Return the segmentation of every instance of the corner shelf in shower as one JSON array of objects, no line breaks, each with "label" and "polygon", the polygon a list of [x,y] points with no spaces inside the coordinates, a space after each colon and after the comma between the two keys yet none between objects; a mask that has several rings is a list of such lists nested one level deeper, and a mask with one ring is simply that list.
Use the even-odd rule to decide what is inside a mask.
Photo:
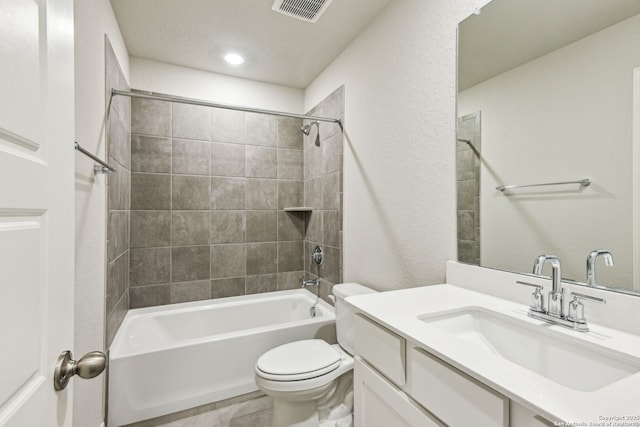
[{"label": "corner shelf in shower", "polygon": [[283,209],[286,212],[310,212],[314,209],[311,207],[287,207]]}]

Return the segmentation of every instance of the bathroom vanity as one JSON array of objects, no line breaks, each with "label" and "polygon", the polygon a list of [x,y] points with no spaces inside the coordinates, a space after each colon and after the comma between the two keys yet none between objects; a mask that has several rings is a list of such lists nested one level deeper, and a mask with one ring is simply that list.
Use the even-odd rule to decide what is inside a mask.
[{"label": "bathroom vanity", "polygon": [[[528,317],[528,292],[520,290],[515,294],[522,303],[449,284],[442,284],[348,298],[348,302],[360,312],[356,325],[354,389],[355,393],[355,426],[368,427],[395,425],[422,426],[493,426],[536,427],[614,421],[640,423],[640,335],[591,322],[589,332],[580,332]],[[453,269],[480,268],[454,264]]]}]

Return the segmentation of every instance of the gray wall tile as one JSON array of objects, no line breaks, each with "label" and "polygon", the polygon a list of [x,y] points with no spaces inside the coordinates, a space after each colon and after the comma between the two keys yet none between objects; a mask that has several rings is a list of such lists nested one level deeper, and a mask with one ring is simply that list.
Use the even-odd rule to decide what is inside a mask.
[{"label": "gray wall tile", "polygon": [[277,212],[274,210],[260,210],[256,211],[246,211],[246,242],[262,242],[277,241]]},{"label": "gray wall tile", "polygon": [[321,142],[322,158],[323,158],[322,165],[322,173],[326,174],[342,171],[342,134],[337,134]]},{"label": "gray wall tile", "polygon": [[279,117],[277,123],[277,138],[278,142],[277,146],[283,148],[302,150],[303,134],[300,129],[303,123],[302,119]]},{"label": "gray wall tile", "polygon": [[205,177],[174,175],[172,178],[172,208],[180,210],[198,210],[209,209],[210,185],[211,185],[210,178]]},{"label": "gray wall tile", "polygon": [[322,203],[323,195],[322,178],[312,178],[305,181],[304,194],[304,206],[312,207],[316,209],[322,209]]},{"label": "gray wall tile", "polygon": [[211,136],[211,120],[210,113],[211,109],[207,107],[186,104],[172,103],[172,133],[173,137],[203,140],[210,140]]},{"label": "gray wall tile", "polygon": [[323,237],[322,241],[324,245],[327,245],[335,247],[339,247],[339,240],[340,224],[341,218],[340,211],[334,210],[328,211],[322,211],[323,217],[322,225],[323,231]]},{"label": "gray wall tile", "polygon": [[462,181],[458,183],[457,202],[457,206],[459,210],[474,210],[474,202],[476,189],[475,186],[475,181]]},{"label": "gray wall tile", "polygon": [[167,173],[171,173],[171,139],[166,137],[156,137],[132,134],[131,139],[131,167],[133,172],[144,172]]},{"label": "gray wall tile", "polygon": [[169,283],[171,270],[171,248],[147,248],[143,249],[130,249],[130,287],[154,284]]},{"label": "gray wall tile", "polygon": [[210,216],[210,211],[172,211],[171,233],[173,246],[205,245],[209,245],[210,241],[210,227],[211,223]]},{"label": "gray wall tile", "polygon": [[[305,179],[321,177],[322,173],[322,164],[323,160],[322,153],[322,147],[308,142],[305,146],[305,156],[304,160],[305,174]],[[309,140],[310,136],[305,136],[305,141]]]},{"label": "gray wall tile", "polygon": [[323,263],[320,267],[320,277],[334,284],[339,282],[339,275],[340,253],[339,249],[328,246],[323,246],[324,254],[324,259]]},{"label": "gray wall tile", "polygon": [[211,245],[211,278],[225,278],[245,276],[246,272],[246,259],[245,244],[228,244],[224,245]]},{"label": "gray wall tile", "polygon": [[211,287],[210,280],[174,283],[170,284],[170,304],[203,300],[211,298]]},{"label": "gray wall tile", "polygon": [[303,252],[304,246],[302,241],[294,241],[292,242],[278,242],[278,272],[286,272],[303,270],[304,268]]},{"label": "gray wall tile", "polygon": [[177,174],[203,175],[210,176],[211,147],[209,141],[202,141],[181,139],[173,138],[172,159],[172,173]]},{"label": "gray wall tile", "polygon": [[307,226],[305,240],[307,240],[319,243],[322,242],[323,235],[322,222],[322,211],[318,210],[314,210],[314,211],[310,213]]},{"label": "gray wall tile", "polygon": [[[303,261],[306,277],[321,277],[321,297],[326,299],[333,284],[341,282],[342,263],[341,236],[343,196],[342,190],[343,136],[338,124],[322,122],[314,133],[303,138],[304,160],[304,205],[313,207],[314,211],[307,216]],[[340,87],[311,110],[310,114],[314,115],[344,119],[344,87]],[[318,243],[323,246],[325,253],[325,263],[319,267],[310,261],[310,253]]]},{"label": "gray wall tile", "polygon": [[[115,167],[117,172],[107,177],[107,236],[108,242],[106,258],[108,262],[106,275],[104,299],[105,307],[105,328],[106,346],[109,347],[129,307],[130,253],[130,224],[129,215],[131,192],[131,99],[127,97],[114,97],[112,101],[106,130],[107,162]],[[105,95],[109,98],[111,88],[128,91],[129,87],[106,35],[105,44],[106,80]]]},{"label": "gray wall tile", "polygon": [[105,310],[108,313],[114,310],[117,304],[121,299],[123,295],[127,292],[129,285],[129,253],[127,252],[108,264],[107,269],[106,303]]},{"label": "gray wall tile", "polygon": [[211,294],[212,298],[218,298],[242,295],[246,294],[245,293],[245,276],[241,277],[220,279],[211,280]]},{"label": "gray wall tile", "polygon": [[241,209],[245,209],[245,188],[246,184],[244,179],[230,178],[211,178],[211,209],[231,209],[236,210]]},{"label": "gray wall tile", "polygon": [[259,293],[272,292],[277,290],[277,274],[262,274],[264,275],[247,276],[246,279],[245,290],[246,288],[246,294],[255,294]]},{"label": "gray wall tile", "polygon": [[303,159],[304,161],[303,151],[299,150],[278,149],[277,158],[277,179],[298,180],[302,180],[304,175],[303,170]]},{"label": "gray wall tile", "polygon": [[109,262],[113,260],[129,249],[129,211],[109,211],[108,215],[109,219],[107,230],[108,237],[107,254],[107,259]]},{"label": "gray wall tile", "polygon": [[166,284],[158,285],[135,287],[130,289],[129,294],[130,299],[129,304],[131,309],[154,306],[169,304],[170,300],[170,285]]},{"label": "gray wall tile", "polygon": [[146,174],[134,173],[131,177],[131,209],[136,210],[163,210],[170,209],[171,205],[171,179],[169,175],[151,174]]},{"label": "gray wall tile", "polygon": [[246,113],[243,112],[213,108],[211,111],[212,127],[212,141],[219,142],[224,142],[244,144],[247,138],[246,117]]},{"label": "gray wall tile", "polygon": [[131,187],[131,173],[126,169],[120,165],[112,161],[108,162],[115,167],[116,172],[112,173],[107,176],[108,188],[108,210],[129,210],[131,205],[130,203]]},{"label": "gray wall tile", "polygon": [[458,240],[475,240],[475,211],[468,211],[458,210],[457,214],[458,218]]},{"label": "gray wall tile", "polygon": [[231,210],[215,210],[211,212],[211,226],[210,230],[211,238],[211,244],[238,243],[245,243],[245,211]]},{"label": "gray wall tile", "polygon": [[115,335],[119,328],[129,308],[129,291],[127,290],[119,301],[114,309],[106,315],[106,348],[110,347]]},{"label": "gray wall tile", "polygon": [[210,246],[172,247],[172,258],[171,263],[172,267],[171,282],[182,282],[209,279],[210,261]]},{"label": "gray wall tile", "polygon": [[171,137],[171,104],[163,101],[149,100],[137,98],[133,98],[131,102],[132,116],[131,132],[139,134]]},{"label": "gray wall tile", "polygon": [[277,174],[277,149],[273,148],[253,146],[246,146],[246,176],[256,178],[276,178]]},{"label": "gray wall tile", "polygon": [[246,250],[246,274],[251,275],[273,273],[277,273],[277,243],[273,242],[274,243],[248,243]]},{"label": "gray wall tile", "polygon": [[304,185],[303,181],[292,181],[278,180],[278,209],[284,209],[288,207],[293,207],[302,206],[304,202]]},{"label": "gray wall tile", "polygon": [[277,218],[278,216],[278,224],[277,239],[280,241],[286,241],[301,240],[304,238],[305,228],[305,217],[309,215],[305,213],[278,211]]},{"label": "gray wall tile", "polygon": [[211,176],[222,176],[245,177],[245,162],[246,158],[244,145],[228,143],[221,143],[213,142],[211,146]]},{"label": "gray wall tile", "polygon": [[277,117],[268,115],[255,113],[246,113],[247,144],[264,146],[277,147]]},{"label": "gray wall tile", "polygon": [[340,173],[333,173],[328,175],[324,175],[322,178],[323,189],[322,192],[323,198],[322,205],[323,209],[330,209],[335,210],[340,209],[340,193],[339,189],[340,187],[339,183]]},{"label": "gray wall tile", "polygon": [[277,196],[277,180],[253,179],[246,179],[246,209],[277,209],[278,205]]},{"label": "gray wall tile", "polygon": [[301,283],[304,277],[304,271],[300,271],[282,272],[277,273],[277,290],[281,290],[298,289],[301,287]]},{"label": "gray wall tile", "polygon": [[131,211],[131,248],[158,247],[169,246],[170,242],[171,216],[170,211]]},{"label": "gray wall tile", "polygon": [[[304,205],[304,164],[305,154],[300,120],[173,104],[170,109],[171,119],[162,126],[157,117],[132,119],[138,132],[132,142],[132,167],[141,172],[136,174],[132,199],[136,205],[134,245],[148,247],[134,249],[131,255],[129,275],[133,286],[140,289],[130,295],[134,305],[171,303],[275,290],[279,288],[297,288],[304,271],[306,221],[311,214],[276,211],[279,207]],[[311,139],[307,143],[314,146],[317,178],[307,186],[315,191],[316,210],[323,208],[324,173],[335,167],[327,164],[323,171],[322,155],[330,155],[342,159],[337,139],[316,147]],[[316,241],[330,244],[335,242],[333,229],[327,231],[329,237],[323,235],[322,216],[330,223],[339,211],[330,213],[317,212]],[[134,114],[165,113],[166,105],[138,103]],[[164,196],[156,194],[161,187],[167,190]],[[173,245],[163,249],[146,245]],[[156,298],[150,294],[155,288],[160,293]]]},{"label": "gray wall tile", "polygon": [[131,158],[131,152],[130,135],[126,125],[117,113],[109,115],[108,119],[107,142],[109,156],[115,159],[119,163],[129,169],[131,168],[130,162]]}]

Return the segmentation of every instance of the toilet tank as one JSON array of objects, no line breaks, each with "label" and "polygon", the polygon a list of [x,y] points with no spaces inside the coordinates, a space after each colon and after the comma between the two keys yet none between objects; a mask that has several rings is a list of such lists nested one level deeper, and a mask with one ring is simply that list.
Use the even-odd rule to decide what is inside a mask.
[{"label": "toilet tank", "polygon": [[346,304],[344,300],[350,296],[368,294],[378,292],[372,289],[356,283],[334,284],[332,292],[335,298],[335,309],[336,323],[337,339],[340,346],[349,353],[353,355],[354,331],[354,312],[352,308]]}]

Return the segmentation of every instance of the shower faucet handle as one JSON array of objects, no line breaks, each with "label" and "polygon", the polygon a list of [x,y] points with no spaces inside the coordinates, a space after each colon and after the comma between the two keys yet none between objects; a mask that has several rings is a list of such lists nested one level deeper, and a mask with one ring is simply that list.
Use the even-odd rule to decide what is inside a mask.
[{"label": "shower faucet handle", "polygon": [[316,246],[311,256],[312,261],[314,261],[318,266],[322,265],[324,256],[323,249],[320,245]]}]

